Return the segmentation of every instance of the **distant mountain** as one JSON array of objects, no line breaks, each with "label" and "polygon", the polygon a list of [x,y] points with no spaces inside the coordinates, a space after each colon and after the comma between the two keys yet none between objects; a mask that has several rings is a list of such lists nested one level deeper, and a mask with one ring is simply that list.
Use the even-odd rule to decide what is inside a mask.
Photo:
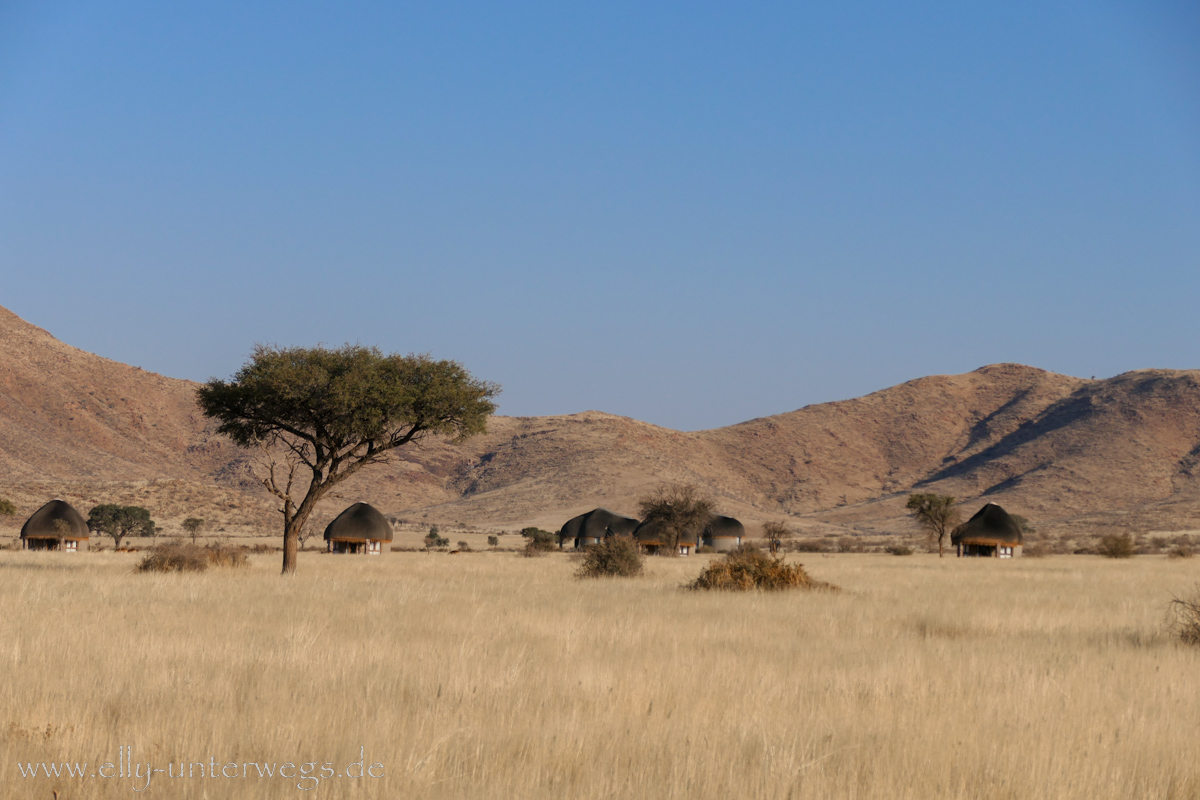
[{"label": "distant mountain", "polygon": [[[394,462],[364,471],[323,504],[322,515],[333,516],[350,500],[369,500],[387,514],[509,528],[531,523],[555,528],[570,516],[600,505],[633,514],[637,498],[661,480],[694,482],[718,497],[722,509],[751,521],[790,517],[799,528],[902,530],[903,500],[914,489],[954,494],[972,505],[994,500],[1043,524],[1095,528],[1139,526],[1156,530],[1200,529],[1200,371],[1141,370],[1106,380],[1083,380],[1015,364],[998,364],[961,375],[925,377],[851,400],[820,404],[715,430],[685,433],[599,412],[550,417],[496,417],[486,434],[457,447],[440,441],[400,450]],[[192,514],[238,526],[274,525],[277,515],[251,473],[251,456],[217,435],[193,403],[196,384],[165,377],[79,351],[0,307],[0,491],[29,509],[59,494],[85,506],[103,500],[140,502],[169,524]]]}]

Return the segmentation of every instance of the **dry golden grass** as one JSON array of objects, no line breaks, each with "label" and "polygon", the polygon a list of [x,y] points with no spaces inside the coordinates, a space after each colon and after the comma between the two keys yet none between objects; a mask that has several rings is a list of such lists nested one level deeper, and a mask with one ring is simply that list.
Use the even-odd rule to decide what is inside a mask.
[{"label": "dry golden grass", "polygon": [[[1193,753],[1200,713],[1200,650],[1176,644],[1164,630],[1167,603],[1195,584],[1190,562],[1149,556],[1121,562],[1081,556],[1009,561],[842,555],[802,559],[813,577],[843,586],[839,593],[696,593],[677,588],[698,573],[705,559],[650,559],[645,577],[615,581],[577,581],[567,556],[526,559],[510,554],[392,554],[379,558],[303,554],[296,579],[280,579],[278,554],[253,557],[250,570],[164,575],[133,574],[137,555],[0,553],[0,665],[6,677],[0,693],[0,794],[9,797],[129,797],[133,780],[21,778],[17,761],[115,761],[119,745],[130,744],[141,763],[288,761],[351,763],[365,746],[367,763],[383,762],[386,778],[324,779],[315,794],[328,798],[955,798],[1192,798],[1200,796],[1200,764]],[[297,779],[173,778],[155,775],[147,797],[297,797]]]}]

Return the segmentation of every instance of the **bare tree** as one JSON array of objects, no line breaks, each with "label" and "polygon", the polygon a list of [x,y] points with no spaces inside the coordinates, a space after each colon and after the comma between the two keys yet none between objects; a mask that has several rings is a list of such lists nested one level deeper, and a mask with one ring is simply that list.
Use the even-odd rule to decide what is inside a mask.
[{"label": "bare tree", "polygon": [[763,536],[766,541],[771,554],[777,554],[782,547],[783,540],[791,536],[793,532],[782,522],[771,521],[763,524]]},{"label": "bare tree", "polygon": [[906,507],[915,521],[926,533],[931,542],[937,540],[939,557],[944,556],[944,539],[958,522],[960,518],[959,510],[954,507],[955,497],[929,493],[910,494]]},{"label": "bare tree", "polygon": [[662,547],[669,555],[678,555],[680,540],[697,538],[714,516],[715,502],[692,484],[662,484],[638,503],[644,522],[656,522],[663,537]]}]

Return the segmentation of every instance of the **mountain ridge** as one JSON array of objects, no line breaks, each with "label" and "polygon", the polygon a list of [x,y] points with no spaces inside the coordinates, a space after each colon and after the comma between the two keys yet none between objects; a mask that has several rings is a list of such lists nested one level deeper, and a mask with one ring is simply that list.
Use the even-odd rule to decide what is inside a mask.
[{"label": "mountain ridge", "polygon": [[[798,528],[905,531],[903,500],[913,489],[946,492],[971,503],[995,500],[1051,525],[1100,529],[1133,525],[1167,530],[1200,528],[1200,370],[1133,370],[1104,380],[1076,378],[1018,364],[1000,363],[958,375],[924,376],[856,398],[817,404],[716,429],[683,432],[596,410],[548,417],[494,417],[487,433],[458,446],[439,440],[401,449],[391,463],[371,468],[339,486],[320,514],[332,517],[342,500],[366,499],[391,515],[506,528],[531,523],[553,528],[574,514],[600,505],[631,514],[639,497],[662,480],[692,482],[715,496],[722,510],[752,521],[787,518]],[[26,506],[62,493],[83,503],[137,499],[170,524],[188,514],[227,519],[251,528],[278,524],[271,500],[253,478],[251,456],[220,436],[194,405],[194,382],[162,376],[73,348],[0,306],[0,490]]]}]

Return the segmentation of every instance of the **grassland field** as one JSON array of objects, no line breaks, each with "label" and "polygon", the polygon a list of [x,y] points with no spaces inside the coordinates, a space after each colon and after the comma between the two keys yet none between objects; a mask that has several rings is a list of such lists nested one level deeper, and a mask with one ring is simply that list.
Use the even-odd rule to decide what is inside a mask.
[{"label": "grassland field", "polygon": [[[780,798],[1080,798],[1200,798],[1200,650],[1177,643],[1165,626],[1172,594],[1188,594],[1200,578],[1197,561],[1148,556],[1119,561],[1083,556],[998,560],[849,554],[796,556],[814,577],[843,587],[835,593],[697,593],[679,589],[710,557],[648,559],[648,575],[635,579],[578,580],[569,555],[523,558],[513,553],[394,553],[373,557],[302,553],[297,577],[280,578],[278,553],[253,556],[249,568],[192,574],[139,574],[137,553],[40,553],[0,551],[0,669],[0,796],[36,798],[283,798]],[[30,762],[86,763],[86,777],[22,777]],[[106,761],[113,774],[128,745],[135,765],[170,771],[141,777],[90,777]],[[336,777],[361,754],[374,775]],[[260,777],[256,764],[274,764],[275,777]]]}]

